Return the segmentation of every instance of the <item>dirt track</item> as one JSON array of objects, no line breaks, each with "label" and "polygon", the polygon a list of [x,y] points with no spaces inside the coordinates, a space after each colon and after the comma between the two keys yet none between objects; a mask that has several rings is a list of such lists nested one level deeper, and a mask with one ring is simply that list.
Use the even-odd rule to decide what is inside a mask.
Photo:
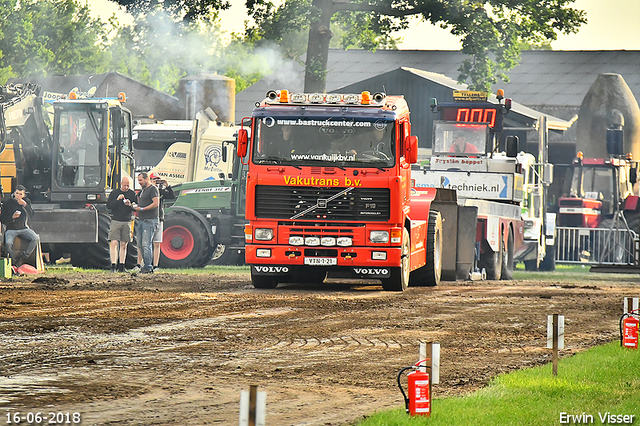
[{"label": "dirt track", "polygon": [[151,277],[101,273],[46,274],[34,282],[32,277],[0,282],[0,405],[3,412],[80,412],[83,425],[144,425],[203,424],[238,425],[238,394],[254,383],[267,393],[267,425],[344,425],[380,409],[403,405],[394,380],[398,370],[417,361],[419,340],[441,342],[441,384],[434,387],[435,397],[472,391],[499,373],[548,362],[550,355],[546,346],[546,314],[559,313],[566,315],[566,356],[588,347],[617,338],[623,296],[640,296],[637,277],[585,275],[546,281],[531,273],[529,281],[444,283],[436,288],[411,288],[405,293],[382,292],[379,285],[328,283],[320,285],[281,285],[277,290],[259,291],[252,288],[247,272],[208,275],[157,274]]}]

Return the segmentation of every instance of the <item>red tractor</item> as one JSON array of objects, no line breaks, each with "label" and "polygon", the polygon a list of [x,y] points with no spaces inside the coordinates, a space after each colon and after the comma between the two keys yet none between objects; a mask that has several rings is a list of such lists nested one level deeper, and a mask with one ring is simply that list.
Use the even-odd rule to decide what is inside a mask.
[{"label": "red tractor", "polygon": [[583,262],[603,264],[633,264],[634,241],[640,233],[640,203],[634,187],[637,180],[637,162],[632,161],[630,157],[612,156],[608,158],[584,158],[580,152],[567,172],[562,195],[558,203],[558,261],[565,263]]}]

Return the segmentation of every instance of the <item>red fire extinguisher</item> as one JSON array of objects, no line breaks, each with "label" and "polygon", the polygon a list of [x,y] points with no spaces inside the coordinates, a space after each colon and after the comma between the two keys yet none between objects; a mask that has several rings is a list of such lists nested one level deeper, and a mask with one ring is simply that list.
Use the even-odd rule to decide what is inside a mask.
[{"label": "red fire extinguisher", "polygon": [[633,310],[624,314],[623,314],[620,321],[621,346],[633,349],[638,349],[638,345],[640,324],[640,320],[636,317],[640,316],[639,310]]},{"label": "red fire extinguisher", "polygon": [[[397,382],[405,401],[405,406],[406,412],[413,416],[419,415],[424,416],[430,416],[431,412],[431,404],[429,388],[430,382],[430,377],[428,373],[419,371],[419,367],[426,367],[426,365],[419,365],[429,359],[425,359],[412,366],[401,369],[397,376]],[[401,382],[401,375],[406,371],[411,369],[415,370],[407,375],[408,389],[408,397],[403,388]]]}]

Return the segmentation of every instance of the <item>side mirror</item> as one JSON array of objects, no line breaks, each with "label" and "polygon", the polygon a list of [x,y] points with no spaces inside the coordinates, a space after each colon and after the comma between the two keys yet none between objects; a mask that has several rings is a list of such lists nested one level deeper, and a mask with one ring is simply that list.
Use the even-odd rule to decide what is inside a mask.
[{"label": "side mirror", "polygon": [[237,154],[240,158],[244,158],[246,156],[248,147],[248,133],[246,129],[240,129],[238,132],[238,143]]},{"label": "side mirror", "polygon": [[554,165],[550,163],[544,164],[542,181],[543,179],[543,185],[549,186],[553,183],[553,179]]},{"label": "side mirror", "polygon": [[406,152],[405,156],[410,164],[415,164],[418,160],[418,136],[408,136],[405,140]]},{"label": "side mirror", "polygon": [[506,137],[506,153],[507,157],[514,158],[516,157],[519,151],[519,140],[518,136],[511,135]]},{"label": "side mirror", "polygon": [[632,166],[629,171],[629,182],[633,185],[637,182],[638,172],[637,166]]}]

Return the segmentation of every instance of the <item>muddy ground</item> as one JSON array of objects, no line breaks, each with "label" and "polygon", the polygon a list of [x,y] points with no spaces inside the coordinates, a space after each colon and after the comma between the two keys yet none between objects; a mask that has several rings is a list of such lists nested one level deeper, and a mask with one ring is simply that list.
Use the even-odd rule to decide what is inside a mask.
[{"label": "muddy ground", "polygon": [[438,341],[441,345],[441,384],[433,387],[436,397],[472,392],[500,373],[550,362],[550,351],[546,349],[546,314],[558,313],[566,315],[564,356],[617,338],[623,296],[640,296],[637,276],[583,274],[558,276],[529,274],[517,281],[443,283],[437,288],[411,288],[403,293],[384,292],[378,284],[329,282],[320,285],[288,284],[273,290],[253,290],[247,270],[196,275],[159,273],[152,276],[102,273],[47,273],[43,275],[0,281],[0,406],[4,412],[0,422],[6,423],[6,413],[48,412],[81,412],[83,425],[238,425],[239,393],[254,384],[267,393],[267,425],[346,425],[376,411],[404,404],[394,381],[398,370],[417,361],[419,341]]}]

